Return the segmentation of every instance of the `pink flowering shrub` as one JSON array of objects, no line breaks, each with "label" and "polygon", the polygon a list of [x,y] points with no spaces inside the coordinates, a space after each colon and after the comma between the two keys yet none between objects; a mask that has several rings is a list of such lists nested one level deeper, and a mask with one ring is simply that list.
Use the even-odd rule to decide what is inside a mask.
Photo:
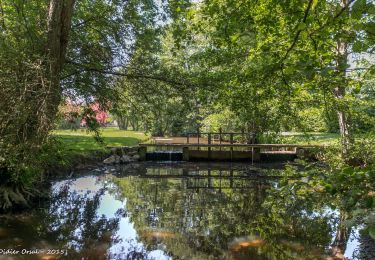
[{"label": "pink flowering shrub", "polygon": [[64,105],[60,106],[59,112],[60,116],[60,120],[59,123],[58,128],[65,129],[76,129],[80,127],[85,127],[94,125],[101,126],[106,126],[108,121],[109,115],[97,102],[90,104],[87,108],[80,103],[76,103],[70,100],[67,100]]},{"label": "pink flowering shrub", "polygon": [[87,126],[87,123],[88,119],[91,121],[95,120],[100,126],[104,126],[107,124],[108,116],[109,118],[108,112],[107,112],[100,107],[99,103],[95,102],[90,105],[89,109],[86,109],[85,114],[83,117],[81,121],[81,126]]}]

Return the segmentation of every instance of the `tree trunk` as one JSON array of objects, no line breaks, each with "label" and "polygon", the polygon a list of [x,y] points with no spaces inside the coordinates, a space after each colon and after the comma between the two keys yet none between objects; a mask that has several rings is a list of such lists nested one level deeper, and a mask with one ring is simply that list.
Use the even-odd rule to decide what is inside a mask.
[{"label": "tree trunk", "polygon": [[[346,76],[346,70],[348,66],[348,52],[349,44],[346,39],[348,33],[344,30],[341,31],[337,41],[336,50],[336,70],[339,77],[342,78],[335,88],[334,91],[334,96],[336,100],[337,112],[340,133],[341,137],[342,151],[342,155],[344,159],[348,159],[350,147],[353,142],[350,131],[348,120],[348,114],[347,107],[345,104],[346,87],[347,83]],[[347,5],[347,0],[341,0],[341,6],[343,7]],[[347,8],[346,11],[349,18],[349,8]]]},{"label": "tree trunk", "polygon": [[343,158],[347,159],[349,155],[350,146],[353,142],[349,129],[349,126],[347,118],[347,114],[345,110],[342,106],[343,106],[343,100],[345,96],[345,87],[340,86],[335,88],[335,97],[337,101],[338,105],[337,115],[338,117],[339,128],[341,137],[342,152]]},{"label": "tree trunk", "polygon": [[31,71],[28,74],[23,71],[19,74],[24,76],[25,88],[24,93],[20,93],[20,101],[28,110],[24,112],[25,122],[20,124],[17,131],[21,137],[19,143],[24,144],[28,143],[29,148],[34,147],[36,154],[48,136],[49,132],[53,127],[56,116],[61,99],[62,93],[60,85],[60,75],[63,64],[65,60],[65,55],[68,43],[73,10],[74,0],[50,0],[50,2],[47,19],[47,27],[48,31],[46,37],[46,47],[40,55],[43,58],[39,58],[31,68],[26,68]]},{"label": "tree trunk", "polygon": [[48,17],[48,32],[47,47],[47,51],[50,61],[51,77],[58,76],[61,70],[62,66],[65,61],[65,56],[68,44],[74,4],[75,0],[50,0],[49,12]]},{"label": "tree trunk", "polygon": [[47,24],[48,28],[46,52],[47,56],[47,61],[46,68],[48,83],[44,84],[47,85],[45,105],[46,109],[46,117],[49,122],[47,124],[51,126],[55,117],[61,100],[62,90],[60,84],[60,74],[65,60],[65,56],[68,44],[74,5],[75,0],[50,0],[49,10]]},{"label": "tree trunk", "polygon": [[128,129],[128,125],[129,121],[127,117],[125,116],[118,116],[118,125],[120,130],[126,130]]},{"label": "tree trunk", "polygon": [[130,122],[131,126],[133,131],[138,131],[139,129],[138,120],[133,118]]}]

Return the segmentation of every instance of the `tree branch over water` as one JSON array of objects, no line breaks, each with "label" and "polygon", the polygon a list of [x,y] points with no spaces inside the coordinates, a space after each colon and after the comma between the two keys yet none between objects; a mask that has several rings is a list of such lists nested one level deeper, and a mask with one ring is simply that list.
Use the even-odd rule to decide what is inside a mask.
[{"label": "tree branch over water", "polygon": [[103,74],[116,76],[125,77],[129,79],[144,79],[160,81],[168,84],[176,86],[197,87],[197,85],[190,82],[186,82],[174,80],[170,79],[171,78],[164,77],[157,75],[150,75],[138,74],[128,73],[117,71],[113,71],[104,69],[100,69],[88,66],[84,64],[76,63],[72,61],[67,61],[68,64],[71,64],[79,67],[80,69],[68,75],[62,77],[62,79],[65,79],[82,72],[85,71],[90,71],[99,73]]}]

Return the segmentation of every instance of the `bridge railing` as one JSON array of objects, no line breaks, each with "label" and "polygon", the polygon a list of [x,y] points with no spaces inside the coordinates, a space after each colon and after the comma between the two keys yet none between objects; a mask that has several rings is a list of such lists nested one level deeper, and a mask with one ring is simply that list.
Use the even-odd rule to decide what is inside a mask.
[{"label": "bridge railing", "polygon": [[217,132],[201,132],[187,133],[186,136],[186,143],[188,144],[192,143],[199,144],[233,144],[237,143],[248,144],[255,144],[256,142],[254,133],[236,132],[224,132],[221,131]]}]

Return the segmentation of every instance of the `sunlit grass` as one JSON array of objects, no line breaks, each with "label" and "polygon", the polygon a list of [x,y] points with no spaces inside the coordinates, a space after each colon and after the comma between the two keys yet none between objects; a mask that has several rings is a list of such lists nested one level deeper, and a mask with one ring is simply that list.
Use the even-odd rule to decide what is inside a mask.
[{"label": "sunlit grass", "polygon": [[280,138],[281,143],[300,144],[322,145],[330,145],[338,143],[340,139],[340,135],[337,133],[312,132],[310,132],[304,133],[300,132],[284,132]]},{"label": "sunlit grass", "polygon": [[103,150],[107,146],[111,147],[122,146],[134,146],[148,139],[148,136],[141,132],[120,130],[116,128],[101,128],[101,136],[104,142],[103,144],[98,143],[94,138],[92,133],[88,132],[86,129],[70,130],[54,130],[51,135],[55,136],[60,141],[67,150],[71,150],[80,153],[84,153],[89,152],[95,150]]},{"label": "sunlit grass", "polygon": [[[286,132],[281,135],[280,142],[283,143],[303,144],[320,145],[331,145],[338,144],[340,141],[340,135],[339,133],[335,133],[313,132],[303,133],[301,132]],[[364,138],[368,138],[369,135],[356,133],[354,136],[356,141]]]}]

